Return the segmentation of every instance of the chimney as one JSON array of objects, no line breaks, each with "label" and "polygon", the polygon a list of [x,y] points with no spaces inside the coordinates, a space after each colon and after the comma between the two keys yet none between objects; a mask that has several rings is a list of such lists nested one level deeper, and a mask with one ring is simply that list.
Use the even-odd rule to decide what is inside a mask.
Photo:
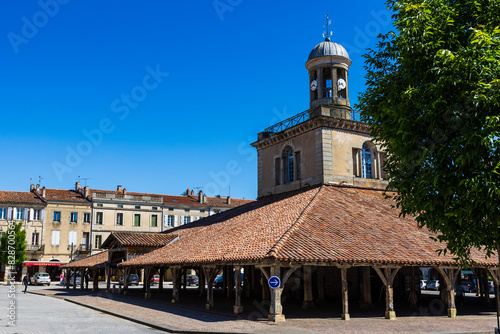
[{"label": "chimney", "polygon": [[31,184],[30,187],[30,191],[33,191],[35,188],[34,184]]},{"label": "chimney", "polygon": [[39,191],[40,187],[40,184],[37,184],[36,186],[36,190]]},{"label": "chimney", "polygon": [[227,198],[227,204],[231,204],[231,199],[229,195]]},{"label": "chimney", "polygon": [[199,203],[203,203],[204,202],[204,198],[202,190],[200,190],[198,194]]},{"label": "chimney", "polygon": [[45,185],[42,189],[42,197],[44,197],[45,199],[46,195],[46,190]]},{"label": "chimney", "polygon": [[193,196],[194,194],[194,190],[191,190],[191,191],[190,195]]},{"label": "chimney", "polygon": [[80,187],[80,183],[78,180],[75,185],[75,191],[79,191]]},{"label": "chimney", "polygon": [[85,198],[89,197],[90,193],[89,186],[85,186],[84,189],[84,196]]},{"label": "chimney", "polygon": [[127,191],[125,187],[123,190],[123,194],[126,194]]},{"label": "chimney", "polygon": [[190,188],[187,188],[186,193],[187,196],[189,196],[190,192]]},{"label": "chimney", "polygon": [[121,185],[118,185],[117,188],[117,192],[122,192],[123,190]]}]

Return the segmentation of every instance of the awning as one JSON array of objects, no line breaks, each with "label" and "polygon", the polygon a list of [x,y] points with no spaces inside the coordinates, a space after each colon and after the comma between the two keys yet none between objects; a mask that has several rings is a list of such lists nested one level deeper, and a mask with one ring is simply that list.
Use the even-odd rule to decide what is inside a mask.
[{"label": "awning", "polygon": [[25,261],[24,264],[26,266],[59,266],[65,264],[65,262],[58,262],[52,261],[54,262],[48,261],[49,262],[39,261]]},{"label": "awning", "polygon": [[463,270],[462,269],[461,274],[468,275],[474,275],[474,272],[470,270]]}]

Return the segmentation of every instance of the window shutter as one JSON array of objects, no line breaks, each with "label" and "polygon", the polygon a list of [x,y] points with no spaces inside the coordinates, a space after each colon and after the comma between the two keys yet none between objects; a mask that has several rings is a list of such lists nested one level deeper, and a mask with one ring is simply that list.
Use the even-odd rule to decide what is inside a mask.
[{"label": "window shutter", "polygon": [[12,219],[13,208],[12,207],[8,207],[7,219],[10,220]]},{"label": "window shutter", "polygon": [[174,227],[178,226],[178,217],[176,214],[174,217]]},{"label": "window shutter", "polygon": [[45,209],[42,209],[41,211],[41,215],[40,220],[43,221],[45,220]]},{"label": "window shutter", "polygon": [[13,207],[12,210],[12,215],[11,219],[14,220],[18,219],[17,218],[17,208]]},{"label": "window shutter", "polygon": [[29,209],[29,213],[28,220],[34,220],[34,209]]},{"label": "window shutter", "polygon": [[168,225],[168,215],[164,215],[164,226],[167,227]]},{"label": "window shutter", "polygon": [[184,216],[180,216],[180,225],[184,225]]},{"label": "window shutter", "polygon": [[24,210],[23,220],[29,220],[28,213],[29,215],[29,210],[30,209],[26,208]]},{"label": "window shutter", "polygon": [[193,222],[194,220],[194,216],[190,216],[190,222]]}]

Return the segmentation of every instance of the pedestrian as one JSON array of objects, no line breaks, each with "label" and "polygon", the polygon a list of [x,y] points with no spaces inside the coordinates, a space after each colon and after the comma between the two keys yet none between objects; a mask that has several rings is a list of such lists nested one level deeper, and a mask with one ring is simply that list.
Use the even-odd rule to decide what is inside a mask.
[{"label": "pedestrian", "polygon": [[29,282],[29,274],[26,274],[23,279],[23,283],[25,287],[24,292],[25,293],[26,293]]},{"label": "pedestrian", "polygon": [[64,280],[64,273],[61,273],[60,276],[60,280],[59,285],[61,285],[62,287]]}]

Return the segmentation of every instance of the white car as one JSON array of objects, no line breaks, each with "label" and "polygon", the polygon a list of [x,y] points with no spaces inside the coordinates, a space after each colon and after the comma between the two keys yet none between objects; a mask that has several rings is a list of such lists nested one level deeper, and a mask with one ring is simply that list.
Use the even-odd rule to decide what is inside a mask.
[{"label": "white car", "polygon": [[50,275],[47,273],[37,273],[30,277],[30,283],[36,285],[41,285],[45,284],[50,285],[51,281]]}]

